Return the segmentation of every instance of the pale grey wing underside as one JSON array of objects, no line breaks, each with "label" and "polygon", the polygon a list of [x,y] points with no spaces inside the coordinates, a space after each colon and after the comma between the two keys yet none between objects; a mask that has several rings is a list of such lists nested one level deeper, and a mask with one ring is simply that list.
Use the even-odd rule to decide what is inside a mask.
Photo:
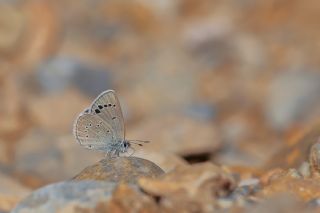
[{"label": "pale grey wing underside", "polygon": [[108,123],[96,115],[89,114],[85,113],[82,113],[78,118],[74,126],[74,134],[76,138],[79,143],[87,148],[91,149],[100,150],[106,150],[106,152],[113,142],[114,138],[113,138],[115,134],[114,131]]},{"label": "pale grey wing underside", "polygon": [[120,140],[123,141],[125,137],[125,133],[124,120],[119,101],[114,91],[112,90],[107,90],[99,95],[93,102],[91,106],[91,114],[95,115],[99,117],[110,125],[112,129],[115,134],[115,137]]}]

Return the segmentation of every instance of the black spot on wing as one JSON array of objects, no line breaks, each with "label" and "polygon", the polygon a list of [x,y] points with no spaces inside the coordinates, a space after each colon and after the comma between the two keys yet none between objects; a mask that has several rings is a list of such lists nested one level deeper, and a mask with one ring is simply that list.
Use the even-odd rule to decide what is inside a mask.
[{"label": "black spot on wing", "polygon": [[104,107],[102,105],[98,105],[98,108],[101,109]]},{"label": "black spot on wing", "polygon": [[98,114],[102,112],[98,109],[95,109],[95,112]]},{"label": "black spot on wing", "polygon": [[112,120],[116,119],[116,117],[112,117]]}]

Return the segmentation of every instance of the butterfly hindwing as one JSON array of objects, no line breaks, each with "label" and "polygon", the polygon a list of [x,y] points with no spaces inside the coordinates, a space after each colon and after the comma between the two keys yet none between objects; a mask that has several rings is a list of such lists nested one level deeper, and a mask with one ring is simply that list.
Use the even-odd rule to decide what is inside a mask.
[{"label": "butterfly hindwing", "polygon": [[107,149],[113,142],[114,141],[115,133],[114,131],[109,124],[96,115],[86,113],[82,113],[78,118],[74,126],[74,134],[78,142],[82,145],[90,149],[94,149],[99,150]]}]

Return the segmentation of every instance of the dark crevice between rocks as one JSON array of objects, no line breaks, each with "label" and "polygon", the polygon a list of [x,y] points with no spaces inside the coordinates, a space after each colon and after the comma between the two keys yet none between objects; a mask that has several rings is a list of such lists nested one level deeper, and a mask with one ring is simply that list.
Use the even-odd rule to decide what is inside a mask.
[{"label": "dark crevice between rocks", "polygon": [[211,157],[211,154],[213,153],[206,152],[202,152],[204,153],[193,154],[182,156],[189,164],[193,164],[205,162],[210,161]]}]

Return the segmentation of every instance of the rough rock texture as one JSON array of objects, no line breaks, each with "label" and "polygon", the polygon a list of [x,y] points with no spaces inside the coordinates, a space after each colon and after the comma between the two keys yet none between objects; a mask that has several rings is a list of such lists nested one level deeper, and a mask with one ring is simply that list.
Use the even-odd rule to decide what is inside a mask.
[{"label": "rough rock texture", "polygon": [[101,180],[106,181],[117,182],[136,183],[138,178],[143,177],[148,177],[152,178],[160,176],[164,174],[163,170],[155,164],[150,161],[143,159],[135,157],[117,157],[113,158],[107,157],[109,158],[104,159],[93,165],[86,168],[72,179],[75,180]]},{"label": "rough rock texture", "polygon": [[149,160],[153,162],[163,169],[166,172],[168,172],[180,166],[183,166],[188,165],[187,161],[182,158],[176,154],[175,154],[168,152],[158,152],[150,150],[145,150],[143,146],[141,149],[137,150],[134,154],[134,156],[142,158]]},{"label": "rough rock texture", "polygon": [[58,212],[77,212],[77,208],[91,208],[95,207],[97,203],[104,202],[109,200],[116,185],[115,183],[107,183],[99,181],[80,181],[76,182],[61,182],[49,185],[48,185],[33,192],[15,207],[12,212],[14,213],[43,212],[51,213]]},{"label": "rough rock texture", "polygon": [[227,196],[236,187],[236,183],[232,176],[216,165],[209,163],[200,164],[191,166],[179,167],[175,170],[159,178],[151,179],[143,178],[139,180],[139,186],[147,193],[160,198],[160,205],[167,211],[175,211],[179,212],[188,210],[192,212],[211,211],[216,208],[217,205],[215,201],[220,197]]},{"label": "rough rock texture", "polygon": [[100,203],[100,205],[97,205],[96,208],[92,209],[82,209],[91,212],[118,212],[116,213],[124,212],[122,213],[129,212],[148,212],[152,213],[155,212],[159,212],[160,208],[157,206],[156,202],[153,198],[146,195],[134,188],[127,185],[121,184],[115,190],[112,197],[109,201],[108,203]]},{"label": "rough rock texture", "polygon": [[320,187],[319,180],[311,179],[301,179],[286,177],[282,177],[271,182],[271,184],[266,187],[262,190],[261,195],[269,197],[276,194],[282,193],[286,193],[288,192],[300,198],[301,200],[306,201],[310,201],[310,200],[318,198],[320,195]]},{"label": "rough rock texture", "polygon": [[282,149],[278,150],[270,160],[265,166],[267,169],[279,167],[284,168],[296,168],[300,166],[308,157],[311,146],[318,141],[320,134],[320,124],[316,124],[311,130],[305,130],[306,133],[303,133],[303,135],[298,135],[298,138],[295,138],[288,143],[283,146]]}]

